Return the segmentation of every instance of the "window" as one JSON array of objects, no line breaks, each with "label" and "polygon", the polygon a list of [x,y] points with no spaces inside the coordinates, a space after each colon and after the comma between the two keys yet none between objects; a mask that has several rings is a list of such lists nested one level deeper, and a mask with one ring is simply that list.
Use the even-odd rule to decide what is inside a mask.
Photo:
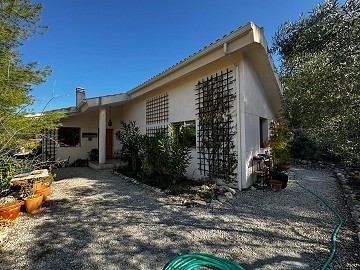
[{"label": "window", "polygon": [[76,146],[80,144],[80,128],[64,127],[60,127],[58,130],[58,141],[61,147],[72,147]]},{"label": "window", "polygon": [[268,123],[267,119],[259,117],[261,118],[259,118],[260,140],[260,148],[265,148],[267,147],[268,135]]},{"label": "window", "polygon": [[[173,123],[175,130],[177,140],[186,140],[186,143],[190,146],[188,147],[196,148],[196,129],[195,120],[191,120],[193,121],[188,121]],[[186,127],[186,131],[182,134],[185,136],[180,136],[181,131],[185,130],[184,129],[184,127]]]}]

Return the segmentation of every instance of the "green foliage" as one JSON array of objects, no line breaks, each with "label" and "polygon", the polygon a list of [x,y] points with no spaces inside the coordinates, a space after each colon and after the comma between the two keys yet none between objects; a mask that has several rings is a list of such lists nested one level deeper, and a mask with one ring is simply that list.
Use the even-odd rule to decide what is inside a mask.
[{"label": "green foliage", "polygon": [[159,141],[159,145],[161,152],[164,156],[165,163],[164,166],[165,171],[172,176],[175,180],[177,180],[183,177],[190,162],[191,157],[190,152],[190,144],[189,139],[190,132],[189,127],[184,124],[182,129],[179,130],[177,135],[175,131],[174,125],[168,125],[168,133],[164,140]]},{"label": "green foliage", "polygon": [[131,121],[129,123],[121,122],[122,128],[116,132],[116,139],[119,140],[122,146],[121,158],[128,162],[131,167],[133,171],[137,171],[139,168],[139,154],[141,146],[143,136],[141,135],[139,127],[137,127],[135,121]]},{"label": "green foliage", "polygon": [[88,151],[89,157],[89,159],[92,161],[97,161],[99,158],[99,150],[95,148],[93,149],[89,152]]},{"label": "green foliage", "polygon": [[189,137],[191,134],[190,128],[185,124],[176,132],[174,125],[168,125],[168,134],[158,132],[153,136],[145,136],[142,151],[143,164],[142,168],[145,173],[150,174],[155,172],[160,175],[168,175],[170,180],[177,181],[183,177],[190,162],[191,157],[190,152],[190,146]]},{"label": "green foliage", "polygon": [[189,137],[192,133],[187,125],[185,125],[176,132],[174,125],[169,125],[168,130],[169,130],[168,134],[162,132],[158,132],[152,136],[141,135],[140,130],[134,121],[130,121],[129,123],[122,122],[122,129],[116,133],[116,138],[123,144],[121,155],[130,165],[133,172],[142,170],[145,175],[160,175],[162,180],[165,178],[172,181],[177,181],[183,177],[190,162],[191,157],[190,154]]},{"label": "green foliage", "polygon": [[331,153],[328,148],[325,144],[321,145],[320,143],[315,141],[311,139],[300,129],[296,129],[293,133],[293,138],[290,145],[292,157],[297,158],[308,160],[321,160],[338,163],[340,160]]},{"label": "green foliage", "polygon": [[35,181],[35,179],[29,179],[26,183],[22,184],[19,193],[21,198],[29,198],[29,197],[34,195],[34,192],[33,185]]},{"label": "green foliage", "polygon": [[10,186],[10,181],[13,177],[16,169],[16,164],[13,159],[4,157],[6,158],[0,158],[0,193],[4,190],[8,189]]},{"label": "green foliage", "polygon": [[291,155],[290,151],[292,134],[286,122],[283,120],[281,121],[273,122],[271,126],[271,132],[269,140],[269,144],[270,150],[274,160],[275,165],[280,165],[290,163],[290,159]]},{"label": "green foliage", "polygon": [[75,167],[84,167],[88,166],[88,159],[84,159],[78,158],[80,159],[76,159],[70,166]]},{"label": "green foliage", "polygon": [[166,141],[166,137],[165,133],[161,132],[157,132],[152,136],[144,136],[142,141],[141,154],[142,165],[141,169],[145,174],[150,175],[156,173],[160,175],[165,174],[165,168],[168,161],[168,151],[161,151],[165,147],[160,147],[160,145],[164,146],[164,141]]},{"label": "green foliage", "polygon": [[49,175],[41,178],[37,179],[38,182],[41,182],[42,186],[51,186],[53,182],[55,177],[57,176],[50,173]]},{"label": "green foliage", "polygon": [[19,48],[23,42],[36,34],[42,34],[47,28],[38,24],[40,19],[42,4],[34,4],[27,0],[3,0],[0,4],[0,117],[0,163],[2,168],[2,172],[0,188],[4,189],[8,186],[8,182],[13,173],[13,168],[20,169],[27,166],[34,167],[36,162],[38,166],[41,166],[38,159],[22,161],[9,157],[15,152],[26,149],[31,150],[35,146],[32,140],[46,128],[56,128],[59,124],[59,119],[63,116],[63,112],[59,111],[42,112],[38,114],[34,114],[26,108],[34,102],[31,92],[32,85],[44,83],[51,70],[49,66],[38,68],[38,62],[24,63]]},{"label": "green foliage", "polygon": [[281,78],[284,88],[286,105],[285,109],[286,115],[290,122],[291,127],[299,131],[316,144],[328,148],[331,154],[339,157],[343,160],[355,164],[360,164],[360,88],[360,59],[359,55],[360,47],[360,5],[358,0],[348,0],[341,7],[337,1],[331,0],[321,4],[312,11],[308,17],[302,17],[298,21],[285,23],[279,29],[274,38],[274,44],[273,51],[281,55]]}]

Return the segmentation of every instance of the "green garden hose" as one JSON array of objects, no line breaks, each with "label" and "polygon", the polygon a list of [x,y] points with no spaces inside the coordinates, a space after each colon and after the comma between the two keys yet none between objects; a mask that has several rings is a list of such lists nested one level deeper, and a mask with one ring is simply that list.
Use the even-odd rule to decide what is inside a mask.
[{"label": "green garden hose", "polygon": [[291,172],[294,173],[294,179],[297,184],[302,188],[307,191],[318,199],[319,199],[321,203],[327,207],[337,216],[339,223],[337,227],[335,228],[331,237],[332,246],[330,254],[327,260],[322,267],[322,270],[323,270],[327,269],[333,258],[335,254],[336,250],[336,238],[339,231],[343,223],[342,218],[339,213],[338,210],[333,207],[322,197],[316,193],[310,190],[297,181],[296,176],[296,172]]},{"label": "green garden hose", "polygon": [[[201,267],[206,267],[211,269],[220,270],[245,270],[244,268],[234,262],[227,259],[214,256],[208,254],[196,253],[191,254],[187,254],[181,255],[175,258],[166,264],[163,270],[190,270],[195,269]],[[332,244],[330,255],[327,260],[322,267],[322,270],[327,269],[334,256],[336,249],[336,237],[342,225],[342,219],[340,215],[336,209],[329,205],[329,204],[326,200],[316,193],[310,190],[301,184],[296,180],[296,172],[291,171],[294,175],[294,179],[297,184],[302,188],[320,200],[320,202],[330,209],[337,217],[339,220],[339,224],[335,229],[333,233],[331,238]]]},{"label": "green garden hose", "polygon": [[187,254],[181,255],[177,257],[168,263],[162,270],[190,270],[195,269],[199,267],[207,267],[211,269],[222,270],[246,270],[239,265],[227,259],[213,256],[208,254],[196,253],[191,254]]}]

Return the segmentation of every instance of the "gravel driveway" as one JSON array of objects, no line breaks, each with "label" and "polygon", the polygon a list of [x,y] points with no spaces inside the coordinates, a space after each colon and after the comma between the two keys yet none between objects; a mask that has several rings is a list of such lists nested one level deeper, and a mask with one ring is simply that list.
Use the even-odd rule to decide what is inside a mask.
[{"label": "gravel driveway", "polygon": [[[109,171],[95,171],[88,168],[67,168],[58,170],[52,193],[41,211],[33,216],[21,212],[18,222],[12,229],[11,237],[0,250],[0,269],[162,269],[167,262],[179,254],[195,252],[209,253],[236,261],[246,269],[321,269],[329,254],[331,234],[338,223],[336,218],[319,202],[293,182],[289,183],[288,187],[280,192],[253,190],[238,193],[233,200],[224,204],[218,210],[205,206],[188,208],[169,198],[141,185],[137,185]],[[328,269],[360,269],[359,258],[359,245],[352,221],[337,182],[330,172],[298,169],[300,182],[323,195],[333,205],[338,208],[344,220],[344,224],[338,236],[337,254]]]}]

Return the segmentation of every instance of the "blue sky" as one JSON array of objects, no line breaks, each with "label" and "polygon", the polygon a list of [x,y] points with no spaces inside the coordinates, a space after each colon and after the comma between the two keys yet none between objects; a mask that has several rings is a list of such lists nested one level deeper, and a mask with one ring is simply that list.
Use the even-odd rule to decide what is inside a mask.
[{"label": "blue sky", "polygon": [[25,42],[22,50],[24,62],[39,61],[41,65],[49,64],[54,71],[45,84],[33,87],[32,93],[36,101],[33,107],[34,111],[41,111],[49,100],[54,97],[46,109],[53,109],[73,106],[75,102],[75,87],[80,86],[85,88],[87,97],[91,97],[126,92],[231,31],[251,21],[265,28],[265,34],[270,47],[272,37],[280,25],[286,21],[296,21],[301,14],[305,15],[319,4],[322,0],[266,0],[249,1],[237,0],[177,0],[134,0],[130,1],[116,0],[101,1],[95,0],[44,0],[39,2],[43,3],[42,23],[50,28],[44,35],[38,35]]}]

